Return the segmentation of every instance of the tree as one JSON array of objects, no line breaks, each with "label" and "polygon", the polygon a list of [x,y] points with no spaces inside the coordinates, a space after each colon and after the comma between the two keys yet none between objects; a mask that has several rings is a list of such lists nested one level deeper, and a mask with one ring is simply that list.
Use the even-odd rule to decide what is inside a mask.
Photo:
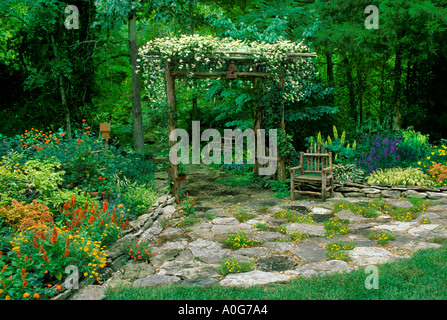
[{"label": "tree", "polygon": [[144,144],[143,123],[142,119],[141,100],[140,78],[137,72],[138,48],[136,29],[136,10],[140,7],[140,3],[136,1],[104,0],[98,0],[94,2],[98,11],[96,24],[107,30],[108,29],[118,28],[122,25],[124,20],[127,20],[128,28],[128,35],[131,67],[132,89],[132,113],[133,139],[134,149],[143,154],[145,153]]}]

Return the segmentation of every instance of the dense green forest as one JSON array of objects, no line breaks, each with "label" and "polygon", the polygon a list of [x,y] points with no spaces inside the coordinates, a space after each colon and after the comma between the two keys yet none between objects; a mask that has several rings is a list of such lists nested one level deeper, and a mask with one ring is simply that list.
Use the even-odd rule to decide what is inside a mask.
[{"label": "dense green forest", "polygon": [[[306,137],[321,131],[324,136],[332,132],[333,125],[347,133],[347,137],[352,139],[357,133],[382,129],[400,129],[412,126],[435,142],[446,136],[447,106],[443,93],[447,85],[446,23],[447,0],[335,0],[325,1],[203,0],[165,0],[143,1],[103,0],[92,1],[76,0],[69,2],[55,1],[2,0],[0,6],[0,78],[2,90],[0,102],[0,133],[12,136],[33,128],[56,131],[60,126],[68,131],[81,127],[81,120],[86,119],[96,131],[100,122],[111,122],[113,136],[123,145],[134,146],[132,124],[134,103],[141,103],[142,125],[146,147],[167,133],[164,92],[153,92],[161,88],[146,87],[140,78],[138,91],[132,88],[130,29],[136,28],[135,40],[139,47],[156,38],[195,34],[271,43],[280,40],[302,41],[319,56],[312,60],[317,72],[304,99],[286,106],[286,132],[292,136],[295,148],[300,151],[304,146]],[[247,85],[244,81],[200,80],[191,79],[179,86],[177,94],[179,127],[190,128],[192,120],[200,120],[204,128],[251,127],[253,122],[249,108],[256,96],[247,96]],[[64,12],[68,4],[78,7],[79,27],[67,29],[64,24],[71,12]],[[378,7],[378,29],[366,27],[365,22],[370,14],[364,11],[369,4]],[[273,91],[263,98],[274,107],[277,96]],[[276,111],[272,108],[264,117],[272,122]]]}]

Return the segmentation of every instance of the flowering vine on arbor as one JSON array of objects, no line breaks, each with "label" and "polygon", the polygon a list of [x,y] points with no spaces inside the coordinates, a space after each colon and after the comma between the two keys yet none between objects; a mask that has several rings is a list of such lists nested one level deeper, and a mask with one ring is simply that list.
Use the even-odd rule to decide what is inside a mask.
[{"label": "flowering vine on arbor", "polygon": [[287,101],[293,102],[302,100],[306,94],[303,88],[317,73],[308,57],[316,57],[302,42],[296,43],[286,40],[282,40],[272,43],[236,40],[231,38],[219,38],[210,36],[190,35],[184,35],[173,38],[169,37],[153,39],[141,48],[139,53],[140,57],[138,68],[143,76],[145,87],[149,89],[148,95],[149,99],[156,97],[160,100],[160,87],[163,83],[164,68],[168,65],[174,76],[194,77],[198,75],[205,77],[219,76],[224,77],[230,62],[234,61],[240,74],[252,75],[262,77],[268,76],[278,81],[282,78],[285,84],[284,97]]}]

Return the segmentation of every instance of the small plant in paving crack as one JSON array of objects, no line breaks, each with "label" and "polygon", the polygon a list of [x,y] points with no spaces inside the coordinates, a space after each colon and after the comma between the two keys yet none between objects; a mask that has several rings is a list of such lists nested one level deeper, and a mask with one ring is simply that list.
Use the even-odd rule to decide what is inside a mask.
[{"label": "small plant in paving crack", "polygon": [[234,258],[229,258],[231,259],[225,259],[222,261],[218,270],[221,274],[226,275],[230,273],[238,273],[251,271],[253,268],[253,262],[243,262],[238,260]]},{"label": "small plant in paving crack", "polygon": [[228,248],[232,249],[236,249],[248,247],[255,246],[259,244],[259,242],[248,239],[247,235],[245,231],[239,231],[234,233],[233,233],[227,238],[223,241],[223,245]]}]

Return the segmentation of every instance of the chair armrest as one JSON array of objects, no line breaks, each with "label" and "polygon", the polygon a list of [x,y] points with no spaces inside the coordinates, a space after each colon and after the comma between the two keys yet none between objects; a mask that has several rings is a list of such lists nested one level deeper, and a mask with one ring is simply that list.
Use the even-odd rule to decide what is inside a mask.
[{"label": "chair armrest", "polygon": [[330,171],[332,171],[332,167],[326,167],[328,168],[323,168],[322,171],[332,172]]},{"label": "chair armrest", "polygon": [[302,169],[302,166],[297,166],[299,167],[293,167],[289,169],[292,170]]}]

